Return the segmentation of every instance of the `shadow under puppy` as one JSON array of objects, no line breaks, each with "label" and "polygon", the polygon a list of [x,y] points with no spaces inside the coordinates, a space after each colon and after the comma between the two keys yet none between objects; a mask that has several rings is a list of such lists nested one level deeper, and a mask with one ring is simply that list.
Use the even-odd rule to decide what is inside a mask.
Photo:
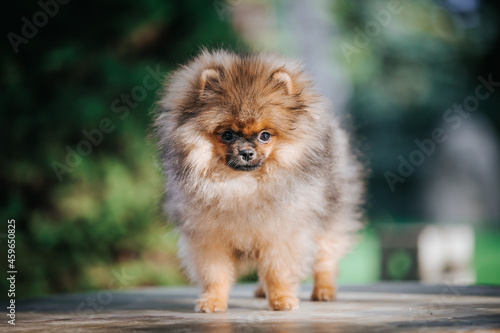
[{"label": "shadow under puppy", "polygon": [[352,244],[354,235],[361,225],[359,209],[363,190],[361,177],[362,168],[351,152],[347,136],[336,118],[329,113],[324,99],[313,91],[312,84],[297,62],[275,56],[261,54],[241,56],[224,50],[210,52],[205,50],[193,60],[170,75],[155,121],[155,129],[159,144],[166,182],[165,211],[176,221],[181,232],[179,254],[190,278],[202,284],[202,295],[195,305],[198,312],[224,311],[227,307],[228,295],[236,274],[236,266],[240,260],[250,259],[256,261],[260,283],[256,295],[266,295],[272,310],[290,310],[299,307],[295,292],[302,278],[306,277],[312,265],[314,276],[312,300],[327,301],[335,299],[335,280],[338,261]]}]

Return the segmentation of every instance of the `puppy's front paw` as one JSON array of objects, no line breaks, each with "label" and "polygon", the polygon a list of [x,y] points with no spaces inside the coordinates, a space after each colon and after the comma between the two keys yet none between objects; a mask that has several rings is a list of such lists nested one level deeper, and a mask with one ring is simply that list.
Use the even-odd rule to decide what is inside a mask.
[{"label": "puppy's front paw", "polygon": [[336,298],[336,290],[334,286],[314,286],[314,288],[311,296],[311,300],[314,301],[334,301]]},{"label": "puppy's front paw", "polygon": [[226,311],[227,307],[227,303],[226,302],[216,298],[203,298],[198,300],[197,300],[195,308],[196,313],[197,312],[209,313],[216,312],[222,312]]},{"label": "puppy's front paw", "polygon": [[299,302],[297,298],[293,296],[277,296],[279,297],[274,297],[269,299],[269,304],[272,310],[279,311],[288,311],[298,309],[299,305],[298,304]]}]

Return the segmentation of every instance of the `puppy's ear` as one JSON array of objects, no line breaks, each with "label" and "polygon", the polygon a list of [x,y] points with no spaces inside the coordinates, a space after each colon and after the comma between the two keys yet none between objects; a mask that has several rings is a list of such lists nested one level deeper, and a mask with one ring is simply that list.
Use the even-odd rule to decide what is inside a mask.
[{"label": "puppy's ear", "polygon": [[202,94],[205,90],[213,90],[219,85],[222,78],[222,75],[220,70],[216,68],[209,68],[202,71],[200,78],[200,90]]},{"label": "puppy's ear", "polygon": [[272,73],[270,79],[271,81],[278,86],[282,86],[285,89],[286,93],[290,95],[293,94],[294,89],[294,85],[292,79],[288,73],[281,69],[280,69]]}]

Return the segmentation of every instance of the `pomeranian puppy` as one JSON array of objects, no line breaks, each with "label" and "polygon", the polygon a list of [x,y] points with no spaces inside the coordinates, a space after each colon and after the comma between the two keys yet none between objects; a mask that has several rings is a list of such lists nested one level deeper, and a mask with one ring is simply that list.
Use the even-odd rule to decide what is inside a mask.
[{"label": "pomeranian puppy", "polygon": [[195,308],[198,312],[226,311],[229,291],[236,276],[238,263],[251,259],[256,263],[260,282],[255,296],[265,296],[272,310],[291,310],[299,307],[295,289],[312,268],[315,280],[311,300],[328,301],[336,298],[335,279],[339,260],[352,244],[353,237],[360,227],[360,204],[363,191],[361,167],[351,151],[346,132],[339,127],[339,121],[328,111],[327,102],[313,90],[313,85],[298,63],[273,55],[241,55],[221,50],[211,52],[204,50],[193,60],[170,75],[163,97],[159,102],[155,125],[166,182],[165,209],[170,218],[176,221],[180,230],[179,253],[189,277],[201,285],[202,291]]}]

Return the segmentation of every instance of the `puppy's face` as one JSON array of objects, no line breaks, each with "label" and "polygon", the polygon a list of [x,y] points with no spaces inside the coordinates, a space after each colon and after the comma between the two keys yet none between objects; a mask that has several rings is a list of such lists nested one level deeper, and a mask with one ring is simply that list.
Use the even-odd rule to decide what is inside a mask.
[{"label": "puppy's face", "polygon": [[[184,142],[192,142],[188,150],[188,161],[205,175],[213,174],[252,173],[258,174],[270,169],[262,166],[273,164],[280,167],[292,167],[297,164],[308,141],[303,138],[303,132],[311,132],[307,125],[311,118],[300,95],[300,85],[295,81],[296,77],[280,68],[276,69],[250,63],[236,63],[231,66],[204,69],[198,77],[191,95],[187,96],[185,105],[179,123],[186,125],[186,130],[182,136]],[[202,132],[203,136],[193,135]],[[210,173],[205,172],[209,169]]]},{"label": "puppy's face", "polygon": [[220,129],[215,132],[217,143],[217,153],[224,156],[223,160],[227,166],[237,171],[252,171],[262,166],[272,151],[273,141],[277,138],[273,138],[274,130],[263,125],[245,126],[243,128],[231,127],[227,127],[223,125]]},{"label": "puppy's face", "polygon": [[273,150],[291,133],[290,120],[293,112],[287,109],[286,104],[282,102],[289,97],[292,81],[290,74],[283,72],[270,72],[258,73],[257,69],[242,65],[227,69],[207,69],[201,73],[201,86],[202,90],[200,98],[204,109],[200,114],[203,124],[207,125],[206,134],[210,136],[213,146],[213,151],[216,160],[235,171],[242,172],[251,172],[257,170],[274,157]]}]

